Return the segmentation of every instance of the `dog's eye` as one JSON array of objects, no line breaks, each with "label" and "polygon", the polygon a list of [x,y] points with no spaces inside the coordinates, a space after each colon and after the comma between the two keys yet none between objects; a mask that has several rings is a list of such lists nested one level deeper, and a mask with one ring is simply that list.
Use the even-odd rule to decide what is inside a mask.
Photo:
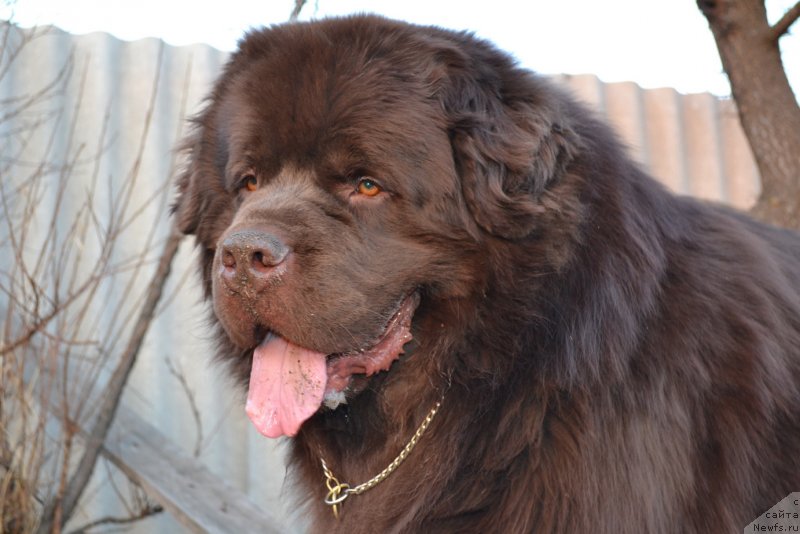
[{"label": "dog's eye", "polygon": [[373,197],[377,195],[382,192],[382,188],[373,180],[368,178],[362,178],[359,182],[357,187],[358,193],[366,196]]},{"label": "dog's eye", "polygon": [[252,192],[258,190],[258,181],[255,175],[250,174],[244,177],[242,181],[242,187],[247,189],[247,190]]}]

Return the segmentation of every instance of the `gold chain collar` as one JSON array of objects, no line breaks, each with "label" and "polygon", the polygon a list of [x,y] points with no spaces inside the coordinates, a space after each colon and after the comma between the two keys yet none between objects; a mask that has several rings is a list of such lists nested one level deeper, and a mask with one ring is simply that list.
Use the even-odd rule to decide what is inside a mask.
[{"label": "gold chain collar", "polygon": [[347,497],[353,494],[360,494],[372,488],[387,478],[407,458],[430,424],[440,407],[442,401],[438,401],[430,411],[420,425],[410,440],[393,461],[381,472],[366,482],[353,487],[346,483],[342,483],[332,474],[323,457],[320,458],[326,485],[328,492],[324,500],[325,504],[330,506],[336,519],[338,519],[340,506]]}]

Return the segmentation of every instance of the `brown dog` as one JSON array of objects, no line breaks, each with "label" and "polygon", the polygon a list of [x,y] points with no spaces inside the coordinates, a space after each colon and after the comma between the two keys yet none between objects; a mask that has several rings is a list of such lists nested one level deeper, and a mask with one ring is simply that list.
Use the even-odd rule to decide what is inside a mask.
[{"label": "brown dog", "polygon": [[800,485],[800,237],[761,225],[730,210],[670,195],[629,160],[608,128],[583,107],[544,80],[516,67],[509,57],[468,34],[361,16],[277,27],[249,33],[224,69],[187,145],[191,163],[179,182],[177,221],[200,244],[203,281],[219,331],[220,354],[249,388],[247,412],[266,436],[293,435],[294,472],[320,532],[517,532],[678,533],[736,532]]}]

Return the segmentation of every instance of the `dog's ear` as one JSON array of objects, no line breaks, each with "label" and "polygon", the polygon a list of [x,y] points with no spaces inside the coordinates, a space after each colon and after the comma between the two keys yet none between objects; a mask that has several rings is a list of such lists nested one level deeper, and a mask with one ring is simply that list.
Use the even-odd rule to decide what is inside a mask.
[{"label": "dog's ear", "polygon": [[188,154],[189,160],[184,168],[178,176],[176,181],[177,191],[177,196],[175,201],[171,207],[176,226],[183,234],[194,234],[197,229],[203,209],[203,197],[195,178],[195,169],[196,163],[192,159],[192,152],[188,145],[183,151]]},{"label": "dog's ear", "polygon": [[570,127],[569,118],[560,113],[564,96],[528,71],[517,68],[509,58],[486,43],[466,37],[463,42],[438,52],[440,63],[434,84],[448,124],[456,168],[461,178],[464,198],[477,224],[490,234],[509,239],[520,239],[534,231],[540,215],[545,209],[538,200],[548,185],[559,178],[578,150],[578,139]]},{"label": "dog's ear", "polygon": [[[183,140],[177,150],[185,157],[185,164],[176,179],[177,197],[171,208],[177,227],[183,234],[196,234],[199,240],[202,236],[198,232],[201,222],[208,217],[215,194],[222,192],[217,190],[217,180],[202,180],[203,170],[211,167],[206,161],[207,152],[214,150],[202,149],[210,144],[204,137],[208,137],[208,132],[214,130],[208,126],[210,113],[208,109],[192,119],[192,130]],[[217,202],[225,198],[225,194],[216,196]],[[209,187],[216,190],[209,191]]]}]

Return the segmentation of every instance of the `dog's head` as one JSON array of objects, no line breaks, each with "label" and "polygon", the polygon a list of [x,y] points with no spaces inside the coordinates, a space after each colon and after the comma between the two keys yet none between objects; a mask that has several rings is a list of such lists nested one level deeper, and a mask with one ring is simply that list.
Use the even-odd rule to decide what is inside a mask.
[{"label": "dog's head", "polygon": [[480,294],[489,279],[490,243],[532,239],[548,211],[541,197],[561,176],[578,147],[567,116],[561,113],[555,93],[489,45],[473,37],[366,16],[276,27],[248,34],[227,65],[187,141],[188,167],[180,179],[175,218],[183,232],[195,234],[201,248],[204,285],[225,335],[223,350],[235,359],[235,369],[251,384],[247,411],[266,435],[292,434],[325,403],[333,406],[364,388],[370,376],[390,368],[413,335],[418,345],[437,333],[421,328],[418,317],[445,301]]}]

